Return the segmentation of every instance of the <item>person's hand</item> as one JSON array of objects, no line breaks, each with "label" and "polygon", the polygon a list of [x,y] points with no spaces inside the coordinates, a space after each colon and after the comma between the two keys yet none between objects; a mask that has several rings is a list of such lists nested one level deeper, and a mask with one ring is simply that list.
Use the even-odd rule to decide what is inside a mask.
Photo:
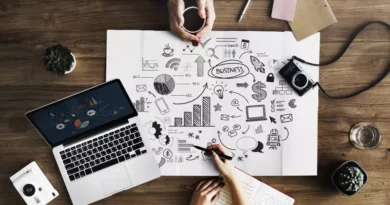
[{"label": "person's hand", "polygon": [[183,26],[184,22],[184,18],[183,13],[184,13],[185,5],[184,0],[169,0],[168,5],[170,24],[170,30],[179,37],[183,40],[200,41],[200,38],[204,36],[212,30],[216,17],[215,13],[214,4],[214,0],[197,0],[199,11],[199,16],[204,19],[206,19],[205,27],[195,35],[189,33],[184,30]]},{"label": "person's hand", "polygon": [[168,5],[170,24],[170,30],[179,37],[183,40],[197,41],[201,41],[198,37],[187,32],[183,29],[184,19],[183,12],[184,14],[185,5],[184,0],[170,0],[168,1]]},{"label": "person's hand", "polygon": [[214,6],[214,0],[197,0],[197,2],[199,10],[199,16],[204,19],[206,19],[205,27],[195,35],[200,38],[201,38],[208,34],[208,33],[212,31],[216,17]]},{"label": "person's hand", "polygon": [[204,180],[199,183],[196,188],[193,194],[190,205],[214,205],[218,199],[220,190],[224,187],[224,184],[215,179],[212,179],[208,180]]},{"label": "person's hand", "polygon": [[[221,173],[229,182],[233,182],[236,179],[238,179],[235,167],[233,165],[230,160],[226,160],[222,159],[213,151],[212,152],[212,157],[216,165]],[[207,147],[207,149],[212,150],[218,151],[223,153],[224,154],[229,156],[231,154],[228,154],[220,144],[214,144],[212,145]]]}]

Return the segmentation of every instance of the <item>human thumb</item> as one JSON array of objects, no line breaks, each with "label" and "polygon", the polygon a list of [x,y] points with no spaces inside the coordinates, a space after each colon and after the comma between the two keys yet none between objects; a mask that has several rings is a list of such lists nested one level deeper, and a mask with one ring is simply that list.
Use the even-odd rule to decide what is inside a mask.
[{"label": "human thumb", "polygon": [[205,8],[206,10],[206,4],[207,0],[197,0],[198,7],[199,11],[199,16],[204,19],[206,18],[206,13]]}]

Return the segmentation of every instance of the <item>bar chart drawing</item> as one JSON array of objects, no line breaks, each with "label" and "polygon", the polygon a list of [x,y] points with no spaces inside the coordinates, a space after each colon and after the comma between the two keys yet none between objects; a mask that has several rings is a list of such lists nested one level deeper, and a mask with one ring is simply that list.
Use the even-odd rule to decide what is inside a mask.
[{"label": "bar chart drawing", "polygon": [[174,120],[174,125],[170,126],[171,127],[215,127],[211,125],[211,98],[209,97],[203,97],[202,100],[202,105],[196,104],[193,105],[193,108],[192,112],[186,111],[183,113],[183,117],[175,117]]},{"label": "bar chart drawing", "polygon": [[134,102],[133,104],[137,111],[140,112],[147,112],[146,109],[147,99],[146,99],[143,97],[141,97],[140,100],[136,100],[135,104]]}]

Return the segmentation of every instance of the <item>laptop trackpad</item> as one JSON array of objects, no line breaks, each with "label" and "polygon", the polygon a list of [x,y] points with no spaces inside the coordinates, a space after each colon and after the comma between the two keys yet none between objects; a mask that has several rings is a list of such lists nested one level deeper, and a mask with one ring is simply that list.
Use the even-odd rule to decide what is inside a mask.
[{"label": "laptop trackpad", "polygon": [[127,170],[124,164],[123,166],[118,166],[114,168],[108,169],[107,171],[103,171],[101,174],[97,175],[100,185],[100,187],[104,190],[104,194],[105,196],[114,194],[115,193],[131,186],[132,184]]}]

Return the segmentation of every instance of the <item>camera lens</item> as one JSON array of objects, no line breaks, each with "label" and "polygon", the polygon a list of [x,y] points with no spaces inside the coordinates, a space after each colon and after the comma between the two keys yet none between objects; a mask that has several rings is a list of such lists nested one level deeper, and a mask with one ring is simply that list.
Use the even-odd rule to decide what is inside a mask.
[{"label": "camera lens", "polygon": [[30,197],[34,195],[35,193],[35,187],[31,184],[27,184],[23,187],[23,191],[24,195],[27,195],[25,196]]},{"label": "camera lens", "polygon": [[294,74],[293,81],[293,85],[299,89],[302,89],[306,87],[308,83],[308,79],[305,74],[304,74],[300,72],[295,75]]}]

